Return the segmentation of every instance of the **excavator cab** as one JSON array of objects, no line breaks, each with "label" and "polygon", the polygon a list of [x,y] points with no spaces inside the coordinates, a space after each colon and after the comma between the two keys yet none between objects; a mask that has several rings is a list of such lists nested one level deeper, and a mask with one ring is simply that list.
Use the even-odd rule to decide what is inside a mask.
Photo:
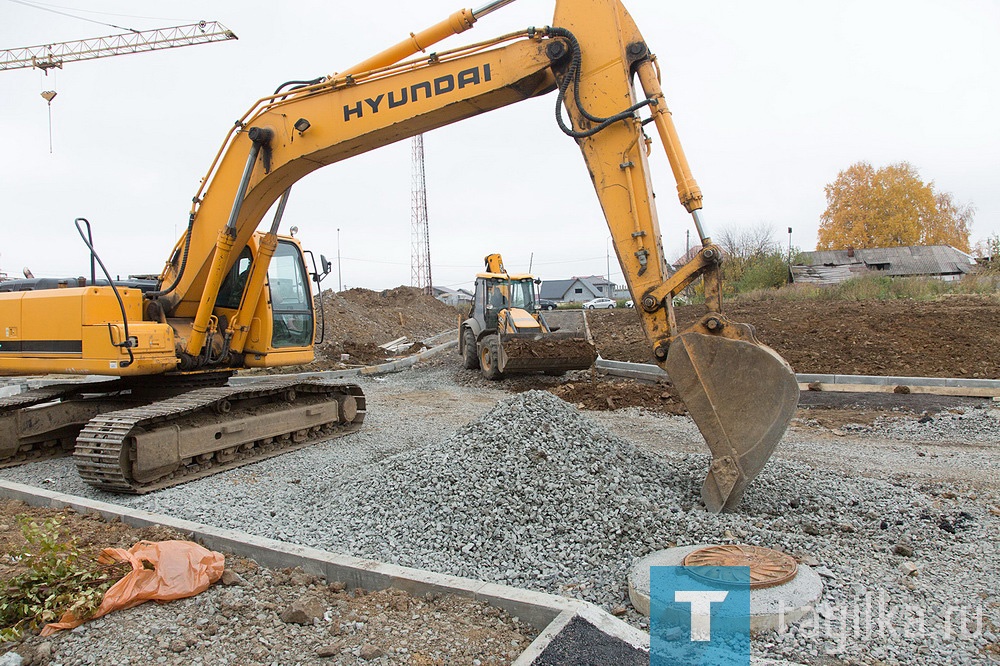
[{"label": "excavator cab", "polygon": [[[274,252],[268,262],[262,297],[257,300],[248,329],[244,347],[247,365],[273,366],[285,364],[288,357],[295,356],[305,362],[312,360],[316,318],[310,284],[310,274],[305,261],[305,254],[296,240],[290,237],[277,237]],[[246,309],[247,287],[255,262],[259,261],[261,236],[256,235],[241,252],[221,284],[215,308],[228,319],[238,317],[239,309]]]}]

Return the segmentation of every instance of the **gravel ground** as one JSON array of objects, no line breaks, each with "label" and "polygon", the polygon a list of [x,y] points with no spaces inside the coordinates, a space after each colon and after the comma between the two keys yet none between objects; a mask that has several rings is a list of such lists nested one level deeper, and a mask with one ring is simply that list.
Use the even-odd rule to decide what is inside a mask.
[{"label": "gravel ground", "polygon": [[143,497],[119,497],[93,490],[78,480],[70,460],[56,460],[0,471],[1,478],[329,550],[587,599],[642,627],[645,620],[627,608],[626,573],[634,558],[673,544],[741,542],[782,549],[817,567],[826,585],[823,607],[799,627],[754,638],[754,654],[819,664],[990,663],[1000,652],[997,571],[1000,564],[1000,509],[998,503],[1000,421],[995,410],[982,409],[924,419],[886,416],[868,424],[823,428],[805,411],[747,495],[737,515],[713,516],[698,507],[698,490],[709,460],[699,434],[687,418],[652,414],[636,409],[586,414],[548,394],[537,390],[513,396],[490,387],[455,381],[457,368],[441,362],[433,367],[360,382],[369,397],[369,416],[359,433],[268,461]]},{"label": "gravel ground", "polygon": [[132,609],[114,612],[73,629],[48,637],[32,636],[0,658],[0,666],[137,666],[154,663],[172,666],[246,666],[260,664],[286,666],[320,666],[330,664],[398,665],[475,664],[498,666],[508,664],[529,646],[535,632],[496,608],[462,597],[432,594],[417,598],[395,589],[372,592],[344,589],[343,583],[327,582],[298,570],[274,570],[258,567],[250,560],[228,557],[225,577],[200,595],[163,604],[147,603]]}]

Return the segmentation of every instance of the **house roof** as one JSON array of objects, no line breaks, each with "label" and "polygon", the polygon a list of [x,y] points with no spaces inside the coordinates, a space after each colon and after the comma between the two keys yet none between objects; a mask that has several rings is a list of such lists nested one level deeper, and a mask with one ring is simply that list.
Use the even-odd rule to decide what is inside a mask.
[{"label": "house roof", "polygon": [[672,263],[671,268],[675,271],[697,257],[703,248],[702,244],[697,244],[690,247],[684,254],[679,257]]},{"label": "house roof", "polygon": [[602,275],[592,275],[588,276],[575,276],[574,279],[578,279],[582,281],[587,281],[588,284],[598,285],[609,284],[611,280],[609,280]]},{"label": "house roof", "polygon": [[569,279],[567,280],[546,280],[542,282],[540,290],[540,298],[551,299],[561,299],[569,289],[576,281],[576,279]]},{"label": "house roof", "polygon": [[471,297],[473,294],[464,289],[454,289],[449,287],[439,286],[434,286],[433,289],[436,295],[465,296]]},{"label": "house roof", "polygon": [[590,297],[596,297],[605,294],[595,284],[607,285],[612,284],[600,276],[592,276],[588,278],[575,277],[567,280],[547,280],[542,283],[540,291],[540,298],[556,300],[565,298],[570,289],[578,284],[592,293]]},{"label": "house roof", "polygon": [[578,278],[579,281],[596,296],[605,293],[596,286],[598,284],[606,285],[611,284],[602,278],[599,281],[592,278]]}]

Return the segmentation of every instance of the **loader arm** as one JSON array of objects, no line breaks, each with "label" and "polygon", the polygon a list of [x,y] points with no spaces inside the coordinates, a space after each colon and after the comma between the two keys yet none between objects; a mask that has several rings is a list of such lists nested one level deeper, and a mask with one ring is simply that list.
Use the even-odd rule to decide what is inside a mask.
[{"label": "loader arm", "polygon": [[[197,358],[215,321],[213,313],[220,284],[271,205],[299,179],[321,167],[505,105],[558,90],[561,128],[578,142],[603,208],[620,262],[655,359],[670,375],[712,450],[714,460],[702,494],[710,511],[734,508],[784,432],[797,402],[798,388],[790,369],[779,356],[757,341],[750,326],[731,322],[722,314],[719,249],[711,243],[699,215],[703,199],[685,159],[660,87],[654,58],[629,14],[618,0],[557,0],[553,27],[525,31],[409,61],[401,60],[437,40],[470,27],[478,13],[465,10],[343,73],[260,99],[232,129],[193,203],[189,228],[176,246],[161,277],[163,288],[154,297],[171,321],[191,321],[190,328],[178,330],[184,354]],[[704,248],[696,260],[670,276],[663,251],[647,158],[651,142],[642,128],[653,122],[673,171],[681,203],[692,215]],[[707,311],[700,323],[688,331],[678,332],[670,298],[700,276],[705,278]],[[231,319],[235,341],[246,327],[250,313],[240,311]]]}]

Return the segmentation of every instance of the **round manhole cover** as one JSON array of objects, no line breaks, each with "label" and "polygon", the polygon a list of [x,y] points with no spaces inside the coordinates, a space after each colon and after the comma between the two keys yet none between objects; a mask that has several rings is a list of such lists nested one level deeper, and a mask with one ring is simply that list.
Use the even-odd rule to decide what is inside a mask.
[{"label": "round manhole cover", "polygon": [[690,553],[683,559],[683,565],[690,568],[689,573],[693,576],[714,583],[733,586],[740,583],[735,577],[727,579],[724,569],[714,569],[710,575],[698,571],[697,567],[726,567],[739,566],[750,567],[750,589],[759,589],[780,585],[793,579],[797,572],[797,563],[791,556],[771,549],[755,546],[734,544],[732,545],[710,546]]}]

